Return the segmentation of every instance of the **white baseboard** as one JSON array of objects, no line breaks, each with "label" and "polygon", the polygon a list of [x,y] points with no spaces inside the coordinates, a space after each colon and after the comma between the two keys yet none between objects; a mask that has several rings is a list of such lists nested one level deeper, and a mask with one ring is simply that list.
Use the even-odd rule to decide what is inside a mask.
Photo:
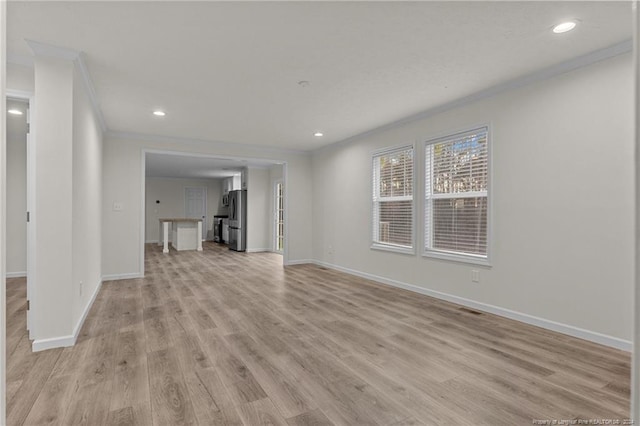
[{"label": "white baseboard", "polygon": [[249,253],[267,252],[271,252],[273,250],[266,248],[254,248],[250,249],[247,249],[246,252]]},{"label": "white baseboard", "polygon": [[630,341],[573,326],[518,312],[492,305],[437,291],[359,271],[328,263],[314,260],[307,261],[293,261],[301,263],[313,263],[317,265],[375,281],[382,284],[389,285],[429,296],[485,312],[508,318],[556,332],[568,335],[607,346],[631,352],[634,343]]},{"label": "white baseboard", "polygon": [[49,349],[74,346],[76,342],[83,324],[102,286],[102,281],[98,283],[92,295],[74,329],[72,335],[58,337],[45,339],[34,340],[32,344],[32,351],[37,352]]},{"label": "white baseboard", "polygon": [[309,259],[295,259],[293,260],[289,260],[284,262],[284,266],[290,266],[304,264],[316,264],[320,265],[320,263],[316,261]]},{"label": "white baseboard", "polygon": [[102,281],[108,281],[119,280],[128,279],[143,278],[144,276],[137,272],[136,273],[116,274],[106,275],[102,277]]},{"label": "white baseboard", "polygon": [[23,272],[7,272],[5,275],[6,278],[22,278],[27,276],[27,272],[25,271],[21,271]]},{"label": "white baseboard", "polygon": [[[157,244],[160,242],[157,239],[155,240],[149,240],[145,241],[145,244]],[[212,242],[215,240],[202,239],[203,242]],[[168,242],[171,243],[171,241]]]},{"label": "white baseboard", "polygon": [[32,351],[37,352],[49,349],[68,347],[75,345],[75,339],[73,335],[67,335],[69,336],[64,336],[53,338],[34,340],[32,344]]},{"label": "white baseboard", "polygon": [[90,310],[101,288],[103,281],[101,281],[96,287],[87,305],[86,305],[82,315],[75,327],[73,333],[73,343],[74,345],[79,335],[79,333]]}]

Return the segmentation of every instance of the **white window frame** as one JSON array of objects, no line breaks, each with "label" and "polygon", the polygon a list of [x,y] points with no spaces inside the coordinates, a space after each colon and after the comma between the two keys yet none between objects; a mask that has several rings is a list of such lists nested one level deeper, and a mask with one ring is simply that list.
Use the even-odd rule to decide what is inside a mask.
[{"label": "white window frame", "polygon": [[[392,147],[388,147],[371,153],[371,179],[373,188],[371,206],[370,229],[371,249],[386,251],[403,254],[416,255],[416,156],[417,152],[414,143]],[[379,219],[377,218],[376,203],[376,199],[379,198],[379,183],[377,186],[374,181],[376,176],[379,176],[379,163],[375,160],[380,156],[411,149],[413,162],[412,167],[412,193],[411,197],[407,196],[397,197],[385,197],[385,201],[412,201],[411,230],[411,247],[404,246],[379,242],[374,239],[374,233],[379,231]]]},{"label": "white window frame", "polygon": [[[422,256],[425,257],[485,266],[491,266],[492,238],[492,190],[493,186],[492,181],[492,135],[490,123],[467,128],[468,130],[453,132],[442,136],[427,140],[423,145],[423,163],[424,167],[422,181],[424,186],[423,215],[423,227]],[[466,135],[475,133],[482,130],[486,131],[487,137],[487,189],[486,193],[487,203],[487,251],[486,256],[467,253],[463,253],[436,249],[431,249],[427,247],[427,223],[432,224],[432,210],[428,208],[428,199],[459,198],[485,196],[484,191],[480,192],[469,192],[463,193],[465,197],[460,197],[460,194],[430,194],[430,189],[426,185],[427,174],[430,173],[430,168],[427,163],[428,159],[429,146],[436,143],[462,137]]]}]

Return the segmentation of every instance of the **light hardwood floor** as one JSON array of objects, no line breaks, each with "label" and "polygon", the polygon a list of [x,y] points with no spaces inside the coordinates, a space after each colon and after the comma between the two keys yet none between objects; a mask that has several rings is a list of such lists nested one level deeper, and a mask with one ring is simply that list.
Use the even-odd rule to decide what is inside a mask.
[{"label": "light hardwood floor", "polygon": [[534,419],[626,419],[629,413],[630,354],[422,296],[310,265],[282,268],[279,255],[234,253],[214,244],[205,244],[205,251],[163,254],[156,245],[147,246],[145,279],[104,282],[75,347],[32,353],[25,331],[25,280],[11,279],[7,281],[8,424],[111,425],[259,425],[263,424],[284,425],[530,425]]}]

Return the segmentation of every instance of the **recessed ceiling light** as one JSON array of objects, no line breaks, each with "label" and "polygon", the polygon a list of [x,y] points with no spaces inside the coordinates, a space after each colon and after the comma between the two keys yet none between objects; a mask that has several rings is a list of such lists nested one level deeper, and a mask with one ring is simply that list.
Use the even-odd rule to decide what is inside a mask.
[{"label": "recessed ceiling light", "polygon": [[310,82],[305,80],[300,80],[302,81],[298,81],[298,85],[300,85],[302,87],[308,87],[310,86]]},{"label": "recessed ceiling light", "polygon": [[157,111],[153,111],[153,115],[161,117],[165,116],[166,114],[165,112],[160,110],[155,110]]},{"label": "recessed ceiling light", "polygon": [[19,110],[15,109],[11,109],[7,111],[9,114],[16,115],[23,115],[23,112]]},{"label": "recessed ceiling light", "polygon": [[322,137],[323,135],[323,133],[321,132],[315,132],[314,135],[316,137]]},{"label": "recessed ceiling light", "polygon": [[567,21],[557,25],[553,27],[553,32],[557,34],[564,33],[572,30],[576,27],[577,23],[574,21]]}]

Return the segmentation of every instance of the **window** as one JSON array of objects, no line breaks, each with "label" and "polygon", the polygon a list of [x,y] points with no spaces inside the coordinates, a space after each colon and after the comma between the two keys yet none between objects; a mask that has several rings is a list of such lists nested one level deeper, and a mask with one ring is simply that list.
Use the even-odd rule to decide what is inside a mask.
[{"label": "window", "polygon": [[372,247],[408,253],[413,253],[413,152],[413,147],[402,147],[374,154],[373,159],[373,182]]},{"label": "window", "polygon": [[483,128],[426,142],[425,148],[425,255],[448,258],[455,258],[484,263],[488,262],[488,192],[489,182],[488,127]]}]

